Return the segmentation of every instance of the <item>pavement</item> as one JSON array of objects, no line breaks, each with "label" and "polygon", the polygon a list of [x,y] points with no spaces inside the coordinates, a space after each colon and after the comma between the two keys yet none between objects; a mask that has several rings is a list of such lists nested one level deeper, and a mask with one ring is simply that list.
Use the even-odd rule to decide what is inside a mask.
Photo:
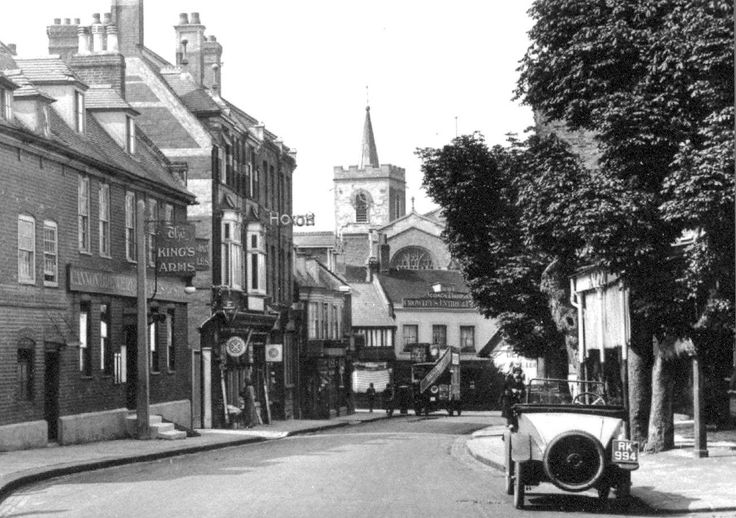
[{"label": "pavement", "polygon": [[[197,436],[175,441],[157,440],[140,441],[133,439],[107,441],[65,446],[53,446],[37,449],[0,452],[0,501],[22,486],[57,476],[211,450],[268,440],[272,440],[344,426],[349,426],[386,418],[384,411],[368,412],[359,409],[356,413],[327,420],[298,420],[280,421],[247,429],[223,430],[197,430]],[[675,450],[640,457],[640,469],[634,472],[632,478],[632,494],[648,506],[658,511],[675,513],[709,511],[736,511],[736,494],[733,490],[733,479],[736,474],[736,430],[708,432],[708,457],[698,458],[693,457],[692,421],[677,421],[675,428]],[[479,461],[500,470],[504,469],[502,434],[504,427],[497,425],[487,427],[474,433],[466,442],[467,451]],[[483,412],[481,416],[500,423],[499,412]]]}]

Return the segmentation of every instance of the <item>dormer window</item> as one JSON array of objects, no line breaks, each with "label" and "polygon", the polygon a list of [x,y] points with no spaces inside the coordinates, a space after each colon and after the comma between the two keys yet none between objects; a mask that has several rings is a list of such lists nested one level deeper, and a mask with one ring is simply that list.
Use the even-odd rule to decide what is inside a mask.
[{"label": "dormer window", "polygon": [[12,120],[12,91],[8,89],[0,87],[0,117],[6,120]]},{"label": "dormer window", "polygon": [[127,115],[126,120],[126,151],[131,154],[135,154],[136,149],[135,145],[136,139],[136,134],[135,123],[133,118]]},{"label": "dormer window", "polygon": [[85,127],[85,116],[84,95],[79,91],[75,91],[75,129],[80,133],[84,133]]}]

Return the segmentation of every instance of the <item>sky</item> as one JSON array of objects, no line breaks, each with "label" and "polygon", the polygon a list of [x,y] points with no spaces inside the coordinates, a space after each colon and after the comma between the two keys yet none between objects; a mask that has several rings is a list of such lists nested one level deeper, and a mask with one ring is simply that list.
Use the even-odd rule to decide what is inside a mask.
[{"label": "sky", "polygon": [[[294,175],[294,214],[315,213],[315,227],[298,230],[334,230],[332,177],[334,167],[359,164],[366,103],[370,105],[379,162],[406,168],[407,207],[410,211],[413,196],[416,210],[424,213],[436,207],[421,188],[421,162],[415,155],[416,148],[442,147],[456,136],[480,131],[489,145],[506,143],[506,133],[522,134],[533,122],[530,108],[513,99],[519,61],[529,45],[527,34],[532,24],[526,13],[532,0],[310,0],[239,1],[225,0],[148,0],[145,4],[144,45],[173,63],[176,43],[173,28],[182,13],[199,12],[208,36],[214,35],[223,47],[222,95],[255,118],[297,152],[297,168]],[[21,57],[48,55],[46,28],[56,18],[80,18],[82,24],[91,24],[92,14],[110,11],[111,0],[26,0],[13,3],[13,10],[0,17],[0,42],[16,44]]]}]

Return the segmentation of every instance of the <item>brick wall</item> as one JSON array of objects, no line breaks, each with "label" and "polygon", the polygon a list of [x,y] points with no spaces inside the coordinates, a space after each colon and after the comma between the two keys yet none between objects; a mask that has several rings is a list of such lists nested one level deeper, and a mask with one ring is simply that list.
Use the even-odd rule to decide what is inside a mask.
[{"label": "brick wall", "polygon": [[[5,245],[0,251],[0,321],[4,323],[0,339],[0,425],[44,418],[45,350],[63,340],[67,344],[59,349],[60,378],[59,385],[59,415],[70,415],[126,406],[126,384],[114,384],[113,376],[102,374],[100,343],[100,303],[109,304],[111,311],[111,347],[116,353],[124,343],[123,327],[127,320],[135,319],[135,298],[74,292],[67,290],[66,265],[104,272],[134,273],[136,266],[125,259],[124,199],[126,190],[132,188],[128,182],[66,159],[60,160],[52,153],[37,147],[31,148],[0,134],[0,170],[4,179],[0,188],[4,202],[0,207],[0,216],[7,224],[0,226],[0,241]],[[176,370],[151,377],[151,402],[157,402],[190,398],[190,356],[187,345],[187,310],[184,304],[163,301],[161,307],[175,309]],[[35,249],[35,284],[18,284],[18,246],[17,223],[19,214],[31,215],[36,221]],[[90,179],[90,254],[79,253],[78,246],[77,186],[79,174],[83,169]],[[43,220],[56,222],[58,230],[58,286],[43,286]],[[99,256],[98,221],[98,187],[103,179],[111,185],[111,259]],[[92,376],[86,377],[80,372],[78,338],[79,307],[83,297],[91,305],[91,326]],[[33,400],[19,401],[17,376],[19,340],[29,338],[34,353],[33,384]],[[182,218],[186,208],[180,204],[174,210]]]}]

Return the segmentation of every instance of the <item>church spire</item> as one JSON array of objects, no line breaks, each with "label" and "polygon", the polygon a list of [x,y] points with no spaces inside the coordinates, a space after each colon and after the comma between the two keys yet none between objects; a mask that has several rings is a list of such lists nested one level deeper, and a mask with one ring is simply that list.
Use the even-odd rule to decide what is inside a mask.
[{"label": "church spire", "polygon": [[370,106],[366,106],[366,114],[363,132],[362,148],[362,152],[360,164],[360,168],[371,167],[379,167],[379,163],[375,141],[370,116]]}]

